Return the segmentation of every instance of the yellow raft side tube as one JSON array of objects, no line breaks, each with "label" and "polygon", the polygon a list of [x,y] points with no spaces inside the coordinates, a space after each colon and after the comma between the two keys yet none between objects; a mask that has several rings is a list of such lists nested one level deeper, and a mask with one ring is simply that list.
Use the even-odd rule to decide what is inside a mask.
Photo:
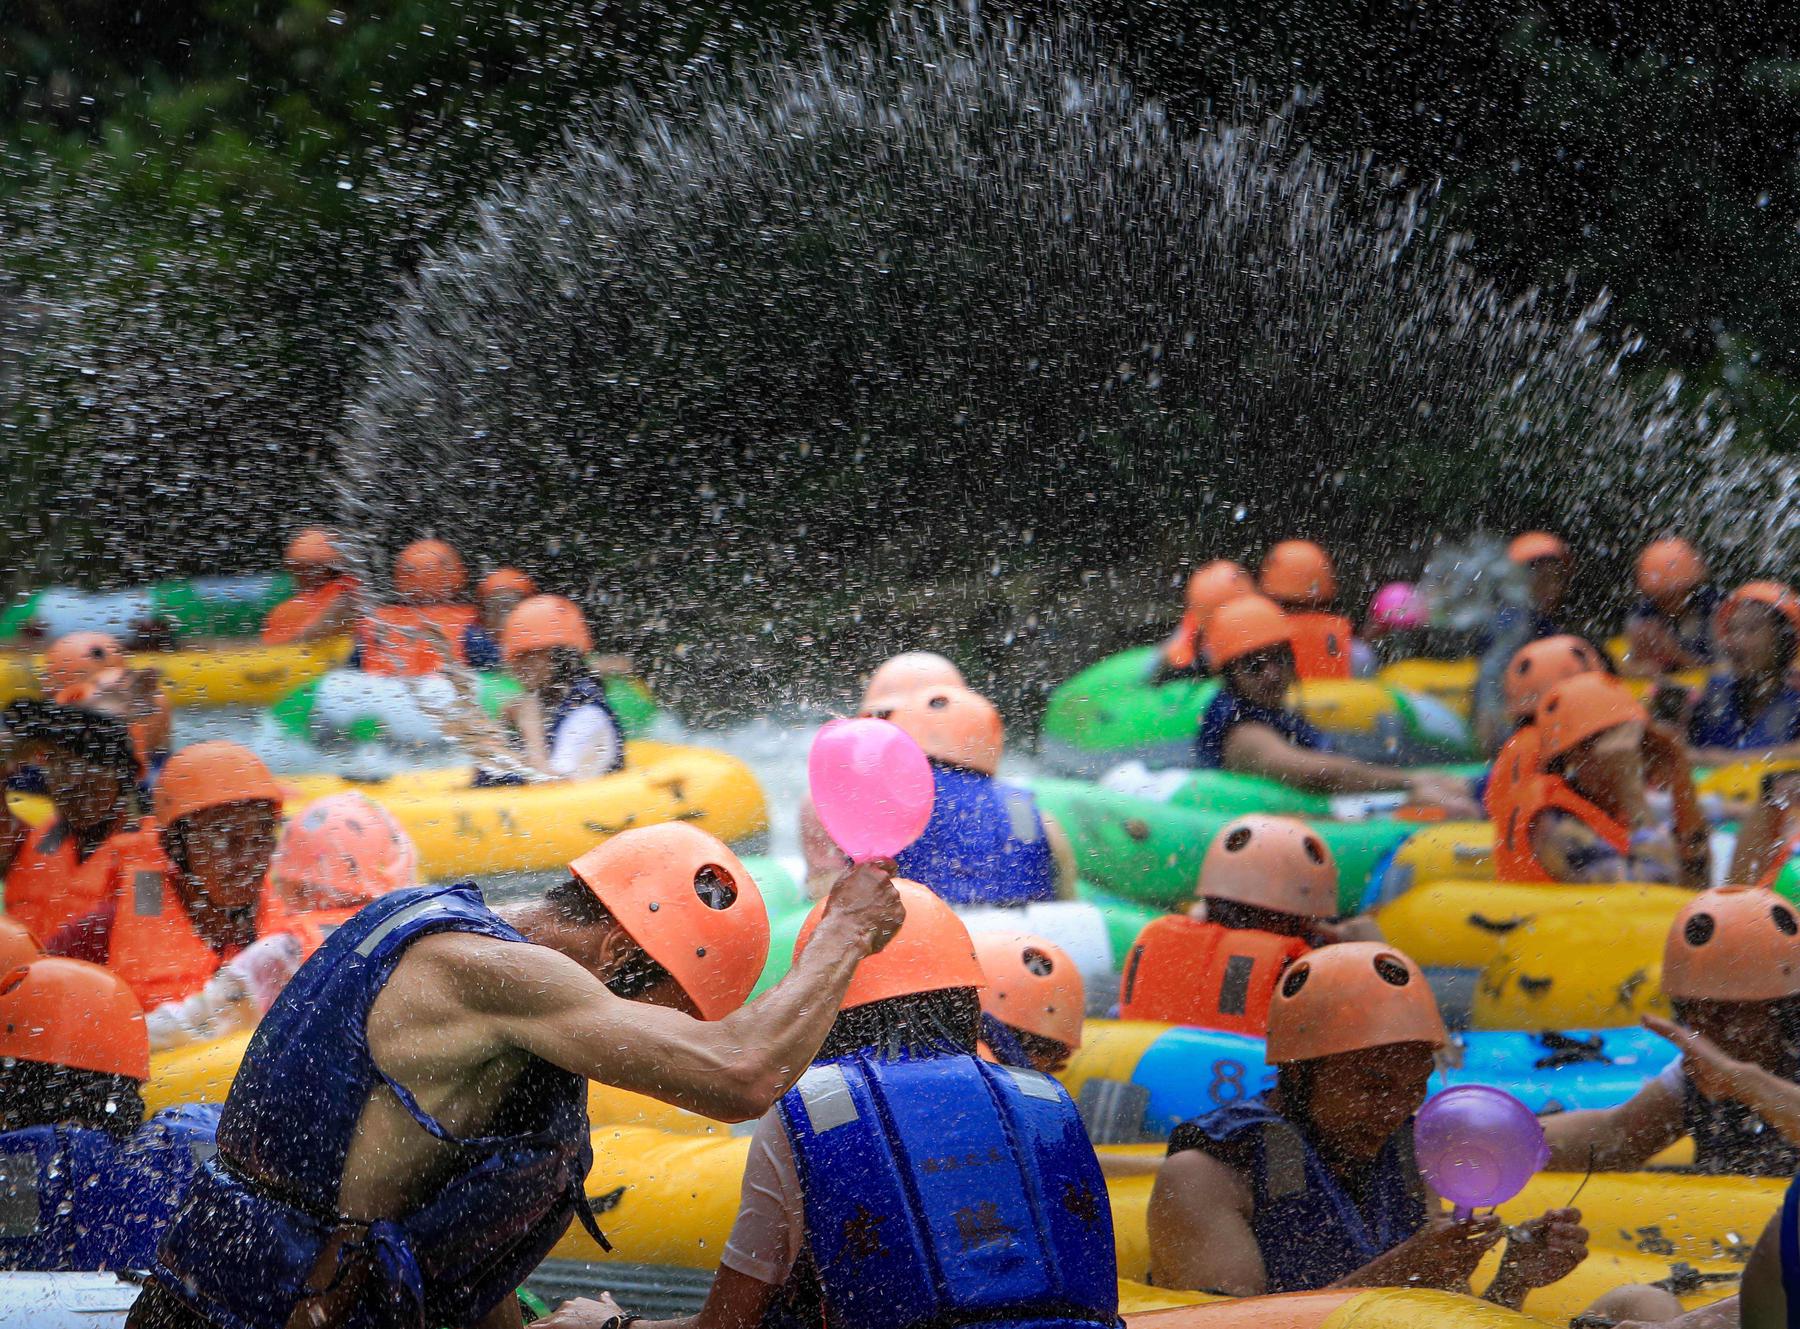
[{"label": "yellow raft side tube", "polygon": [[1644,1013],[1669,1014],[1669,1007],[1660,987],[1662,954],[1668,930],[1685,892],[1667,888],[1638,910],[1567,912],[1545,915],[1508,937],[1477,983],[1470,1019],[1474,1028],[1529,1030],[1618,1027],[1636,1024]]},{"label": "yellow raft side tube", "polygon": [[[209,649],[130,653],[128,660],[132,667],[158,670],[171,703],[178,707],[273,704],[297,687],[340,665],[348,656],[352,644],[347,637],[301,646],[267,646],[251,643]],[[42,657],[9,652],[0,658],[0,705],[17,698],[41,696]]]},{"label": "yellow raft side tube", "polygon": [[627,743],[625,770],[599,779],[473,789],[469,767],[402,774],[386,782],[355,784],[323,775],[284,781],[294,792],[293,809],[331,793],[355,788],[390,810],[418,847],[422,880],[440,880],[494,872],[556,869],[622,830],[676,820],[690,822],[730,843],[767,830],[767,811],[762,791],[749,767],[736,757],[708,749],[645,741]]},{"label": "yellow raft side tube", "polygon": [[[1488,881],[1436,881],[1416,886],[1375,913],[1384,937],[1423,965],[1483,970],[1507,951],[1508,942],[1548,919],[1575,918],[1583,921],[1570,924],[1601,945],[1622,915],[1655,919],[1662,930],[1694,893],[1675,886],[1625,883],[1596,885],[1497,883]],[[1541,939],[1517,953],[1541,958],[1544,965],[1559,965],[1574,959],[1563,951],[1545,953]]]},{"label": "yellow raft side tube", "polygon": [[[1781,1198],[1786,1180],[1687,1176],[1669,1173],[1600,1174],[1590,1177],[1577,1202],[1591,1235],[1591,1257],[1568,1280],[1531,1294],[1527,1309],[1534,1315],[1562,1322],[1620,1282],[1661,1280],[1678,1261],[1706,1272],[1735,1272]],[[615,1250],[603,1254],[579,1225],[572,1225],[552,1256],[587,1261],[614,1260],[712,1269],[734,1222],[749,1141],[746,1137],[681,1135],[635,1126],[609,1126],[594,1131],[595,1162],[585,1189]],[[1144,1216],[1154,1179],[1147,1176],[1112,1181],[1109,1186],[1121,1278],[1135,1284],[1147,1273],[1149,1250]],[[1512,1224],[1567,1203],[1583,1180],[1576,1174],[1536,1176],[1520,1196],[1500,1209]],[[1133,1288],[1136,1306],[1155,1296],[1187,1301],[1188,1295],[1138,1287]],[[1484,1286],[1499,1258],[1495,1251],[1476,1277],[1476,1287]],[[1516,1324],[1516,1320],[1456,1319],[1451,1324]],[[1373,1325],[1447,1323],[1439,1320],[1361,1321]],[[1722,1296],[1729,1286],[1704,1293],[1690,1304]],[[1462,1306],[1465,1298],[1441,1304]]]}]

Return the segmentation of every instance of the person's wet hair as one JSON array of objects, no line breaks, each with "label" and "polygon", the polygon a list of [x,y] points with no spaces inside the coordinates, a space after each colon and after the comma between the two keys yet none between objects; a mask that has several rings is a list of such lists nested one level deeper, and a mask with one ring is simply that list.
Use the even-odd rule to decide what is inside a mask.
[{"label": "person's wet hair", "polygon": [[1311,935],[1316,920],[1301,916],[1268,909],[1239,901],[1206,897],[1206,921],[1234,930],[1256,930],[1283,936],[1304,939]]},{"label": "person's wet hair", "polygon": [[1043,1064],[1054,1065],[1065,1061],[1072,1054],[1069,1045],[1058,1040],[1007,1025],[1007,1030],[1034,1065]]},{"label": "person's wet hair", "polygon": [[139,782],[140,766],[128,725],[117,717],[83,708],[36,700],[17,700],[0,713],[0,722],[18,743],[56,749],[114,773],[134,812],[147,812],[147,802]]},{"label": "person's wet hair", "polygon": [[909,1056],[974,1053],[979,1038],[980,1003],[974,988],[955,988],[889,998],[840,1011],[815,1060],[832,1060],[865,1051],[887,1061]]},{"label": "person's wet hair", "polygon": [[[543,899],[560,919],[575,927],[596,927],[608,922],[613,916],[582,881],[571,874],[545,890]],[[673,981],[668,971],[634,944],[632,952],[605,981],[605,985],[612,994],[625,1000],[635,1000],[661,985]]]},{"label": "person's wet hair", "polygon": [[1757,1018],[1773,1021],[1783,1042],[1800,1054],[1800,994],[1774,1001],[1738,1003],[1689,999],[1671,999],[1672,1013],[1677,1023],[1692,1027],[1696,1007],[1708,1007],[1714,1009],[1742,1006],[1755,1007]]},{"label": "person's wet hair", "polygon": [[0,1058],[0,1133],[40,1126],[71,1126],[103,1131],[123,1140],[132,1134],[143,1120],[145,1107],[138,1082],[128,1077],[22,1059]]}]

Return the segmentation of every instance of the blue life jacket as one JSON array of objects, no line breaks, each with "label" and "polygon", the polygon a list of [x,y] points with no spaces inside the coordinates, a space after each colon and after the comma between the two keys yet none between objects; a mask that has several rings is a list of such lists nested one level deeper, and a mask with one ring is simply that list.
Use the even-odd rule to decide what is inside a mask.
[{"label": "blue life jacket", "polygon": [[921,837],[897,856],[901,876],[927,887],[950,904],[1012,906],[1056,899],[1056,866],[1041,816],[1031,792],[981,773],[932,762],[935,799],[929,823]]},{"label": "blue life jacket", "polygon": [[1766,708],[1754,716],[1746,715],[1737,681],[1731,675],[1717,675],[1709,680],[1690,720],[1688,741],[1695,746],[1740,749],[1776,746],[1800,739],[1800,691],[1786,684]]},{"label": "blue life jacket", "polygon": [[777,1105],[794,1155],[803,1196],[808,1265],[816,1276],[825,1325],[863,1329],[946,1329],[978,1323],[988,1329],[1118,1326],[1116,1264],[1110,1208],[1099,1164],[1071,1099],[1055,1080],[1032,1071],[998,1067],[961,1053],[887,1062],[859,1054],[814,1065]]},{"label": "blue life jacket", "polygon": [[1785,1304],[1787,1329],[1800,1329],[1800,1177],[1795,1177],[1785,1192],[1779,1222],[1779,1243],[1781,1282]]},{"label": "blue life jacket", "polygon": [[[562,699],[547,718],[546,741],[553,748],[560,729],[574,713],[586,707],[597,707],[604,712],[614,731],[622,737],[622,729],[610,705],[603,684],[591,677],[580,677],[567,689]],[[495,772],[477,767],[473,783],[475,787],[489,787],[525,784],[523,777],[509,772]],[[623,746],[621,742],[619,759],[612,770],[623,768]]]},{"label": "blue life jacket", "polygon": [[1034,1069],[1030,1057],[1018,1037],[1016,1031],[987,1012],[982,1012],[979,1023],[979,1037],[1000,1065],[1025,1069]]},{"label": "blue life jacket", "polygon": [[[288,985],[253,1035],[224,1108],[216,1156],[201,1169],[160,1250],[154,1275],[168,1293],[222,1329],[281,1329],[307,1290],[321,1252],[335,1234],[345,1236],[346,1266],[368,1265],[368,1287],[341,1322],[345,1327],[459,1325],[480,1319],[537,1266],[576,1215],[604,1247],[581,1188],[592,1161],[584,1079],[535,1058],[513,1084],[492,1118],[501,1135],[455,1138],[374,1063],[365,1028],[370,1009],[410,943],[428,935],[455,930],[522,944],[524,937],[486,908],[474,883],[396,891],[366,906],[338,928]],[[343,1164],[370,1092],[384,1085],[423,1129],[456,1148],[454,1166],[417,1208],[398,1218],[362,1223],[340,1217],[337,1206]]]},{"label": "blue life jacket", "polygon": [[503,662],[500,646],[493,636],[478,622],[465,628],[463,639],[463,661],[468,667],[483,670],[499,669]]},{"label": "blue life jacket", "polygon": [[199,1163],[212,1154],[220,1109],[216,1106],[180,1106],[157,1113],[124,1141],[102,1131],[76,1127],[41,1126],[0,1134],[0,1269],[15,1271],[142,1270],[153,1264],[156,1246],[177,1208]]},{"label": "blue life jacket", "polygon": [[1229,1105],[1183,1124],[1171,1137],[1170,1154],[1198,1148],[1247,1173],[1253,1192],[1252,1228],[1262,1254],[1269,1294],[1325,1288],[1403,1242],[1427,1221],[1423,1183],[1413,1154],[1411,1121],[1391,1136],[1370,1168],[1360,1201],[1348,1193],[1325,1165],[1306,1133],[1259,1098]]},{"label": "blue life jacket", "polygon": [[1716,586],[1702,584],[1690,594],[1688,611],[1679,618],[1671,617],[1646,597],[1641,597],[1633,606],[1628,615],[1628,624],[1646,620],[1663,624],[1686,652],[1704,662],[1711,662],[1717,656],[1713,628],[1715,614],[1724,597]]},{"label": "blue life jacket", "polygon": [[1271,709],[1250,702],[1227,686],[1221,686],[1202,716],[1196,739],[1196,765],[1202,769],[1223,769],[1225,741],[1232,729],[1243,723],[1259,723],[1274,729],[1297,747],[1316,750],[1329,750],[1330,744],[1321,732],[1298,714],[1284,709]]}]

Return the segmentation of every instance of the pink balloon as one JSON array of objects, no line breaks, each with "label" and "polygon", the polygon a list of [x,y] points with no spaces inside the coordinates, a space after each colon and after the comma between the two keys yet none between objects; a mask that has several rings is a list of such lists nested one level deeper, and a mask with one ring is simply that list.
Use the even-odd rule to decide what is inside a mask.
[{"label": "pink balloon", "polygon": [[1460,1085],[1440,1092],[1425,1103],[1414,1120],[1415,1151],[1420,1170],[1438,1194],[1456,1206],[1457,1217],[1466,1217],[1475,1208],[1497,1205],[1514,1197],[1550,1157],[1541,1123],[1526,1105],[1505,1090],[1483,1085]]},{"label": "pink balloon", "polygon": [[917,839],[929,822],[934,800],[934,782],[928,760],[916,742],[898,726],[877,718],[831,720],[817,733],[809,754],[809,779],[812,801],[824,828],[853,861],[895,856]]}]

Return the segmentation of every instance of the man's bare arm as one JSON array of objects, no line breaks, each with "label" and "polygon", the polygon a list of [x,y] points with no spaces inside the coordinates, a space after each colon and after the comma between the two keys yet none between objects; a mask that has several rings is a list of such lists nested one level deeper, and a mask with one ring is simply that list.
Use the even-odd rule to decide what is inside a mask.
[{"label": "man's bare arm", "polygon": [[473,971],[475,987],[468,999],[493,1025],[498,1039],[590,1079],[640,1093],[724,1121],[748,1120],[764,1113],[807,1067],[834,1021],[857,962],[888,941],[905,914],[891,883],[892,863],[861,864],[840,879],[816,934],[788,976],[764,997],[718,1021],[701,1021],[667,1008],[617,998],[576,962],[556,954],[499,943]]}]

